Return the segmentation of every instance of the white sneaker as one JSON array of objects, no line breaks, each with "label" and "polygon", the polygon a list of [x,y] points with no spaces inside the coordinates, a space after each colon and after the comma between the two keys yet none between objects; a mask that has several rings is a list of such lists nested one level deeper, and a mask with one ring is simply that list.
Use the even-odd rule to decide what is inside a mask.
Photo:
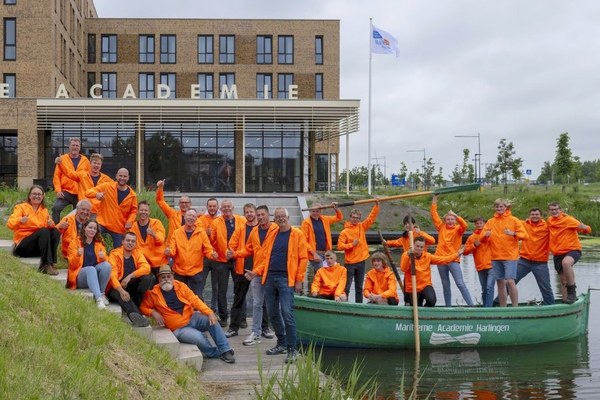
[{"label": "white sneaker", "polygon": [[260,334],[257,334],[253,332],[243,341],[243,345],[249,346],[262,343],[261,342],[260,337]]},{"label": "white sneaker", "polygon": [[106,307],[106,306],[101,296],[100,298],[96,299],[96,304],[98,309],[105,309]]},{"label": "white sneaker", "polygon": [[104,295],[103,295],[99,298],[101,298],[104,304],[104,305],[108,307],[110,304],[109,299]]}]

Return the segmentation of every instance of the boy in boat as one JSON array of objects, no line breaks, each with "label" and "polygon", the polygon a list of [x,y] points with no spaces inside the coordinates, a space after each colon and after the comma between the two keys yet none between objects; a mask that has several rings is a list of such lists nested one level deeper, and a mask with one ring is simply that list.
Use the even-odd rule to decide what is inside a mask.
[{"label": "boy in boat", "polygon": [[382,252],[376,252],[371,256],[372,268],[366,275],[363,294],[369,303],[388,305],[398,305],[399,301],[395,276],[388,266],[389,260]]},{"label": "boy in boat", "polygon": [[343,302],[347,301],[347,294],[344,292],[347,278],[346,275],[346,269],[338,264],[336,255],[333,251],[329,250],[324,253],[326,265],[318,269],[314,277],[311,287],[311,296],[325,299],[334,300],[337,302]]}]

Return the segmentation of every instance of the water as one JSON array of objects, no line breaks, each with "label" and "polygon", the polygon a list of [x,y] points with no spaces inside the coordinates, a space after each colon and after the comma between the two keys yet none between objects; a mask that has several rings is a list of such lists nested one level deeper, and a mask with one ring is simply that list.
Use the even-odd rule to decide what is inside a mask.
[{"label": "water", "polygon": [[[473,349],[422,350],[420,360],[415,360],[415,351],[390,350],[323,349],[323,357],[325,368],[336,366],[344,370],[352,365],[356,359],[362,362],[364,379],[375,377],[380,386],[380,399],[408,399],[414,389],[417,398],[442,399],[589,399],[600,398],[600,291],[592,291],[588,335],[569,341],[539,345]],[[589,261],[580,261],[575,267],[578,293],[590,287],[600,289],[600,264]],[[463,274],[473,298],[481,301],[480,285],[470,257],[465,257],[462,264]],[[542,299],[535,280],[531,274],[518,284],[520,300]],[[432,271],[433,284],[439,299],[443,303],[442,288],[437,271]],[[551,276],[555,294],[559,296],[559,280],[551,266]],[[459,291],[453,283],[453,302],[464,304]]]}]

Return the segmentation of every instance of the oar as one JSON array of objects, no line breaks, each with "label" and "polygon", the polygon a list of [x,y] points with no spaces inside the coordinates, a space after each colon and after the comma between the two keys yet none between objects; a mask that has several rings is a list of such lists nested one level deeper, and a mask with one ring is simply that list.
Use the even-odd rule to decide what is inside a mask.
[{"label": "oar", "polygon": [[384,249],[384,251],[389,260],[390,266],[398,282],[402,292],[404,292],[404,286],[400,275],[396,265],[394,263],[388,246],[380,230],[378,230],[379,235]]},{"label": "oar", "polygon": [[[412,294],[413,316],[413,323],[415,339],[415,349],[416,353],[420,354],[420,340],[419,319],[418,312],[417,295],[416,272],[414,250],[414,243],[413,230],[412,223],[409,222],[409,240],[411,252],[410,255],[410,270],[411,274]],[[409,216],[409,221],[411,221],[410,214]]]},{"label": "oar", "polygon": [[[430,195],[447,194],[468,191],[473,191],[479,189],[480,185],[481,184],[475,183],[474,184],[462,185],[442,188],[438,188],[432,191],[415,192],[369,199],[365,199],[342,203],[337,204],[338,207],[344,207],[372,203],[377,201],[381,202],[386,201]],[[334,208],[333,204],[328,205],[322,205],[317,207],[305,208],[301,211],[308,211],[312,210]]]}]

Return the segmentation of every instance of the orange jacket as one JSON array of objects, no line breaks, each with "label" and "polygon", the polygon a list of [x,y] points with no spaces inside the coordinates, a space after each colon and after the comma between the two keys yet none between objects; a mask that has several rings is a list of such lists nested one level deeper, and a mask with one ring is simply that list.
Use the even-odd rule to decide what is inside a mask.
[{"label": "orange jacket", "polygon": [[168,262],[165,252],[166,247],[165,234],[165,230],[161,221],[150,217],[148,225],[156,234],[156,238],[150,235],[147,235],[146,240],[143,240],[138,223],[137,221],[133,223],[131,230],[137,236],[137,248],[142,251],[148,263],[153,267],[163,265]]},{"label": "orange jacket", "polygon": [[64,155],[60,156],[61,160],[60,166],[55,166],[53,178],[53,184],[55,192],[57,193],[65,191],[74,195],[78,195],[78,184],[68,176],[70,172],[81,171],[90,172],[91,166],[88,158],[82,154],[80,154],[80,160],[76,169],[75,169],[71,158],[68,153]]},{"label": "orange jacket", "polygon": [[[472,254],[473,256],[475,267],[477,271],[481,271],[492,268],[490,247],[489,242],[490,241],[482,242],[481,237],[484,232],[481,230],[475,230],[468,238],[466,242],[464,251],[464,255]],[[477,247],[475,243],[478,239],[480,243]]]},{"label": "orange jacket", "polygon": [[380,272],[373,268],[366,274],[364,285],[363,295],[366,299],[372,294],[379,295],[386,299],[393,298],[399,301],[399,298],[397,292],[397,285],[395,276],[390,267],[386,267]]},{"label": "orange jacket", "polygon": [[[54,227],[54,223],[50,219],[48,209],[40,205],[36,212],[31,205],[27,201],[19,204],[15,205],[13,212],[6,223],[7,227],[13,231],[13,241],[15,245],[18,245],[22,239],[43,228],[50,228]],[[30,217],[25,223],[21,223],[20,219],[25,216]]]},{"label": "orange jacket", "polygon": [[181,227],[183,219],[183,214],[180,210],[176,210],[170,206],[168,204],[164,199],[164,192],[162,187],[159,187],[156,193],[156,201],[158,205],[166,216],[168,220],[168,235],[165,243],[169,243],[175,230]]},{"label": "orange jacket", "polygon": [[[79,248],[83,248],[83,244],[79,237],[70,242],[68,250],[68,260],[67,283],[67,288],[72,289],[76,289],[76,282],[79,271],[83,267],[84,255],[78,253]],[[106,255],[106,250],[104,244],[96,241],[94,244],[94,250],[99,263],[107,260]],[[103,252],[104,257],[100,257],[100,251]]]},{"label": "orange jacket", "polygon": [[[326,250],[332,250],[331,225],[332,224],[342,220],[343,216],[342,212],[338,209],[336,209],[336,216],[328,216],[320,215],[319,218],[323,224],[326,240]],[[301,225],[301,229],[305,236],[307,240],[309,251],[316,251],[316,239],[313,227],[312,217],[308,217],[302,221]]]},{"label": "orange jacket", "polygon": [[[298,282],[303,282],[308,261],[307,243],[303,233],[300,229],[292,227],[289,239],[289,243],[287,251],[288,255],[287,260],[288,283],[291,288]],[[276,229],[270,229],[263,243],[260,260],[260,263],[253,268],[253,272],[262,275],[262,283],[266,283],[271,255],[276,236],[279,232],[279,227],[275,223]]]},{"label": "orange jacket", "polygon": [[549,229],[549,248],[554,256],[559,256],[568,253],[569,251],[582,249],[580,241],[579,242],[578,232],[589,234],[591,233],[591,227],[588,226],[587,229],[579,229],[581,222],[574,218],[561,212],[558,217],[549,217],[547,221]]},{"label": "orange jacket", "polygon": [[[467,222],[462,217],[458,216],[456,218],[456,225],[452,226],[448,226],[439,216],[436,203],[432,203],[430,210],[431,217],[438,233],[438,237],[436,250],[434,254],[438,256],[443,256],[451,254],[457,254],[462,244],[462,236],[468,226]],[[460,262],[460,258],[456,258],[451,262]]]},{"label": "orange jacket", "polygon": [[207,213],[198,216],[197,220],[196,225],[202,227],[205,231],[211,234],[207,234],[212,245],[215,246],[216,236],[216,232],[213,228],[213,224],[216,219],[219,218],[220,214],[218,212],[214,217]]},{"label": "orange jacket", "polygon": [[339,296],[345,293],[345,288],[347,280],[347,269],[337,263],[333,266],[319,268],[316,273],[311,287],[311,293],[316,292],[320,295],[330,295]]},{"label": "orange jacket", "polygon": [[[379,205],[375,204],[367,218],[363,221],[357,224],[346,222],[343,229],[340,233],[338,240],[337,246],[339,250],[344,250],[345,254],[345,264],[352,264],[361,262],[365,260],[370,256],[365,234],[368,229],[375,221],[379,212]],[[353,243],[354,239],[358,239],[359,242],[356,248]]]},{"label": "orange jacket", "polygon": [[[488,237],[482,236],[482,241],[489,242],[492,260],[518,260],[519,256],[519,251],[518,240],[528,240],[529,237],[521,221],[515,217],[508,211],[501,215],[496,214],[486,222],[483,229],[484,233],[490,229],[492,234]],[[511,236],[503,232],[505,228],[515,232],[515,236]]]},{"label": "orange jacket", "polygon": [[[253,272],[259,264],[267,263],[270,260],[265,260],[264,247],[260,242],[259,231],[260,227],[257,225],[252,230],[248,238],[246,239],[244,247],[236,246],[236,250],[232,247],[234,251],[236,260],[241,258],[242,259],[253,255]],[[266,236],[278,233],[278,225],[272,222],[271,221]],[[238,271],[237,260],[236,262],[236,271]],[[229,243],[233,246],[233,243]]]},{"label": "orange jacket", "polygon": [[[218,254],[218,258],[216,261],[223,263],[225,263],[228,261],[226,255],[228,247],[228,243],[226,222],[222,214],[213,220],[212,225],[212,229],[214,232],[214,241],[211,240],[214,249]],[[246,221],[245,217],[238,215],[233,215],[235,223],[235,227],[234,232],[238,227],[242,226],[245,228]]]},{"label": "orange jacket", "polygon": [[73,212],[63,217],[58,225],[64,222],[68,222],[68,227],[64,229],[57,228],[61,234],[61,248],[62,254],[66,259],[68,255],[68,250],[70,242],[77,239],[78,231],[78,223],[76,219],[76,214]]},{"label": "orange jacket", "polygon": [[[247,238],[246,235],[246,230],[247,224],[245,223],[239,226],[236,223],[236,228],[229,241],[229,247],[235,254],[238,249],[244,249],[249,238],[256,226],[253,227]],[[234,270],[236,274],[240,275],[244,274],[245,257],[235,257],[234,255],[235,259],[235,265]],[[247,257],[254,253],[250,253]]]},{"label": "orange jacket", "polygon": [[[420,258],[415,257],[415,268],[416,274],[417,292],[421,292],[426,286],[432,286],[431,275],[431,264],[438,265],[444,265],[452,262],[455,258],[454,254],[443,256],[437,256],[424,251]],[[412,289],[412,284],[410,270],[410,258],[408,252],[403,252],[400,265],[401,269],[404,273],[404,289],[405,293],[411,293]]]},{"label": "orange jacket", "polygon": [[163,317],[166,327],[172,331],[186,326],[189,322],[194,311],[197,310],[206,316],[214,313],[199,297],[195,295],[189,287],[182,282],[174,280],[174,290],[178,299],[184,304],[183,313],[181,314],[169,308],[163,295],[159,284],[155,285],[152,289],[147,291],[139,308],[142,313],[150,317],[153,309]]},{"label": "orange jacket", "polygon": [[100,203],[98,209],[97,219],[100,225],[109,230],[116,233],[126,233],[125,224],[128,222],[134,224],[137,216],[137,197],[133,188],[129,187],[130,192],[124,200],[118,205],[117,189],[117,182],[106,182],[90,189],[86,193],[86,197],[91,199],[95,197],[97,193],[104,192],[104,198]]},{"label": "orange jacket", "polygon": [[539,223],[535,224],[529,219],[524,221],[524,227],[530,239],[522,242],[521,241],[520,256],[521,257],[530,261],[543,262],[547,262],[549,254],[549,232],[548,225],[545,220],[540,220]]},{"label": "orange jacket", "polygon": [[[77,183],[77,195],[79,200],[86,198],[86,192],[95,186],[91,176],[89,170],[79,170],[75,171],[71,169],[67,169],[63,166],[64,162],[58,165],[62,172],[71,180]],[[101,173],[97,184],[108,183],[114,181],[109,176],[103,173]],[[92,213],[97,214],[100,201],[95,198],[91,198],[90,201],[92,205]]]},{"label": "orange jacket", "polygon": [[203,271],[204,257],[212,258],[213,248],[204,230],[198,227],[196,227],[189,240],[184,226],[175,230],[169,244],[170,254],[174,259],[173,272],[183,276],[192,276]]},{"label": "orange jacket", "polygon": [[[404,252],[410,250],[410,241],[409,236],[407,231],[406,234],[404,234],[397,239],[391,240],[386,241],[389,248],[390,247],[402,247]],[[413,238],[422,237],[425,239],[426,246],[435,244],[435,238],[424,231],[413,229]]]},{"label": "orange jacket", "polygon": [[[111,251],[108,260],[111,265],[111,273],[110,280],[105,291],[107,291],[111,288],[118,289],[121,285],[120,281],[125,278],[124,273],[125,270],[124,265],[124,250],[122,246]],[[134,248],[131,255],[134,261],[135,268],[134,277],[138,278],[151,273],[151,268],[140,248]]]}]

